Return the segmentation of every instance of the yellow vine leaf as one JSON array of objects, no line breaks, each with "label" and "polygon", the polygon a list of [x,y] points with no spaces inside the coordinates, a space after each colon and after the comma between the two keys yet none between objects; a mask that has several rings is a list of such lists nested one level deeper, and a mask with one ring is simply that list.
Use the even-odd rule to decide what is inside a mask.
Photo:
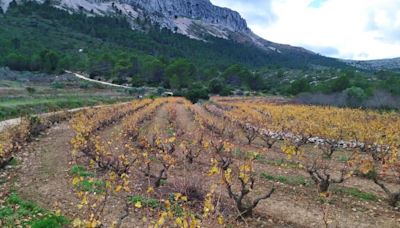
[{"label": "yellow vine leaf", "polygon": [[118,185],[115,189],[115,192],[120,192],[122,188],[122,185]]},{"label": "yellow vine leaf", "polygon": [[160,217],[158,221],[157,220],[157,225],[162,226],[165,222],[165,216],[166,218],[168,214],[165,212],[163,212]]},{"label": "yellow vine leaf", "polygon": [[183,228],[189,228],[189,225],[187,220],[185,220],[187,219],[183,220]]},{"label": "yellow vine leaf", "polygon": [[92,220],[94,221],[90,221],[86,222],[86,228],[95,228],[98,226],[99,222],[96,220]]},{"label": "yellow vine leaf", "polygon": [[90,168],[94,168],[95,164],[95,162],[92,158],[90,161]]},{"label": "yellow vine leaf", "polygon": [[60,216],[61,215],[61,211],[62,210],[58,209],[55,211],[55,215]]},{"label": "yellow vine leaf", "polygon": [[81,202],[82,205],[87,205],[88,203],[87,196],[84,196]]},{"label": "yellow vine leaf", "polygon": [[176,224],[177,225],[181,227],[182,227],[183,223],[181,218],[176,218],[175,222]]},{"label": "yellow vine leaf", "polygon": [[72,226],[75,227],[80,227],[84,224],[83,223],[79,218],[75,218],[72,223]]},{"label": "yellow vine leaf", "polygon": [[72,184],[75,186],[79,184],[80,180],[80,178],[78,177],[74,177],[72,181]]},{"label": "yellow vine leaf", "polygon": [[218,215],[218,219],[217,217],[218,223],[220,225],[224,225],[225,221],[224,222],[224,217],[222,215]]},{"label": "yellow vine leaf", "polygon": [[149,187],[147,190],[147,193],[150,194],[154,192],[154,188],[153,187]]},{"label": "yellow vine leaf", "polygon": [[137,202],[136,202],[134,206],[137,208],[142,208],[142,205],[140,201],[139,201]]},{"label": "yellow vine leaf", "polygon": [[182,195],[181,193],[176,193],[174,194],[175,198],[175,201],[178,201]]},{"label": "yellow vine leaf", "polygon": [[208,173],[209,176],[211,176],[218,173],[219,171],[218,167],[217,166],[213,166]]}]

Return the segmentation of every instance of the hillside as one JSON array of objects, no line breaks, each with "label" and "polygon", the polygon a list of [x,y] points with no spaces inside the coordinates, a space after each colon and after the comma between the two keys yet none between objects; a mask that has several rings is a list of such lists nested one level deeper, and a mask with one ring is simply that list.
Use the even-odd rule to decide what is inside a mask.
[{"label": "hillside", "polygon": [[[238,12],[213,5],[209,0],[120,0],[116,1],[106,0],[59,0],[55,1],[45,1],[45,3],[72,13],[81,13],[90,16],[121,16],[125,18],[134,30],[144,30],[142,20],[157,26],[155,27],[165,28],[175,33],[182,34],[193,39],[208,41],[210,36],[234,41],[238,43],[254,45],[270,53],[287,55],[291,54],[296,55],[304,55],[305,58],[310,55],[317,55],[303,48],[274,43],[263,39],[256,35],[248,28],[247,23]],[[5,12],[10,4],[10,0],[3,0],[2,8]],[[36,2],[41,3],[44,1],[37,1]]]},{"label": "hillside", "polygon": [[[399,95],[398,85],[400,81],[396,74],[382,72],[378,75],[361,72],[353,72],[347,63],[315,54],[304,49],[271,43],[262,41],[275,47],[274,51],[270,48],[265,49],[253,42],[240,42],[236,38],[241,34],[254,35],[247,27],[244,20],[235,12],[225,9],[221,12],[210,4],[200,8],[198,13],[188,11],[185,7],[177,9],[177,17],[195,17],[199,20],[203,18],[209,18],[209,23],[220,19],[220,15],[231,15],[232,19],[220,23],[224,30],[229,30],[232,36],[226,37],[217,37],[204,31],[201,40],[175,30],[164,22],[164,28],[156,19],[165,18],[165,14],[154,16],[147,16],[153,7],[137,6],[137,11],[141,13],[134,20],[127,15],[116,13],[114,3],[114,12],[100,13],[91,8],[86,10],[78,7],[68,9],[60,7],[61,2],[46,2],[42,4],[33,1],[22,4],[10,3],[5,14],[0,15],[0,65],[19,71],[38,71],[56,75],[66,70],[83,73],[94,79],[132,87],[148,86],[170,89],[179,94],[183,95],[190,91],[203,97],[209,94],[232,95],[236,90],[239,95],[246,91],[253,91],[281,95],[296,95],[307,92],[328,94],[339,93],[341,104],[348,105],[347,100],[356,94],[356,101],[352,106],[377,106],[369,104],[381,99],[378,97],[372,102],[365,101],[374,96],[376,91],[385,91],[385,101],[391,100],[382,105],[379,101],[379,107],[396,107],[397,98],[390,97]],[[168,6],[160,5],[162,13],[168,12]],[[101,1],[95,4],[110,4],[113,10],[112,3]],[[328,100],[338,101],[337,94]],[[326,99],[324,95],[320,103],[325,104]],[[208,13],[215,14],[212,20]],[[169,19],[174,20],[175,16]]]},{"label": "hillside", "polygon": [[[228,37],[237,37],[233,39],[218,38],[206,32],[202,32],[202,36],[207,42],[203,40],[190,39],[185,35],[180,35],[168,29],[159,30],[159,24],[154,24],[154,21],[144,16],[135,18],[135,25],[132,25],[132,19],[125,15],[115,14],[106,14],[96,17],[86,18],[87,13],[79,11],[71,15],[65,11],[53,8],[51,3],[40,5],[33,2],[18,6],[12,3],[1,21],[2,25],[2,42],[4,48],[3,53],[7,56],[15,45],[10,45],[13,39],[18,45],[18,51],[23,55],[27,55],[34,50],[27,51],[25,47],[34,47],[34,49],[53,49],[60,52],[73,53],[74,62],[81,62],[74,59],[80,58],[76,51],[83,48],[89,58],[93,57],[95,48],[99,52],[103,52],[98,48],[105,49],[120,50],[126,54],[131,52],[158,57],[164,57],[168,59],[181,58],[187,58],[196,64],[208,66],[224,66],[239,63],[252,67],[257,67],[269,65],[280,65],[286,67],[302,68],[315,65],[343,67],[345,64],[332,59],[317,55],[300,48],[292,48],[288,46],[275,44],[267,41],[261,41],[269,46],[268,51],[253,42],[240,42],[236,40],[247,40],[238,37],[245,31],[252,32],[244,28]],[[131,30],[132,26],[140,26],[141,29]],[[23,39],[29,36],[33,39]],[[64,66],[68,68],[77,66]],[[48,35],[43,35],[44,30]]]},{"label": "hillside", "polygon": [[364,61],[350,60],[342,60],[346,63],[356,68],[362,69],[364,70],[371,71],[390,70],[400,72],[400,58],[391,58],[393,59],[388,59],[368,60]]}]

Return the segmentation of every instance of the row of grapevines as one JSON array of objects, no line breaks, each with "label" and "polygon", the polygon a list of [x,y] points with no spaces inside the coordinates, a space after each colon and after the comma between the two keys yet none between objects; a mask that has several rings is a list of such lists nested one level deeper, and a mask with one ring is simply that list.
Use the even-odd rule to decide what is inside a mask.
[{"label": "row of grapevines", "polygon": [[132,115],[125,119],[122,124],[123,128],[123,134],[127,137],[131,138],[131,140],[136,140],[138,136],[139,132],[139,127],[138,127],[143,121],[148,120],[152,118],[156,110],[163,104],[176,101],[177,98],[160,98],[152,101],[146,109],[141,110],[137,113],[134,114],[136,115]]},{"label": "row of grapevines", "polygon": [[[89,169],[95,170],[99,168],[103,171],[101,177],[97,178],[91,177],[87,178],[74,175],[72,183],[77,188],[77,195],[81,202],[78,206],[84,213],[75,219],[76,225],[84,227],[97,227],[102,225],[103,215],[101,210],[108,202],[110,194],[121,194],[126,195],[136,191],[135,187],[132,183],[131,174],[134,170],[139,170],[144,166],[148,166],[149,170],[144,171],[152,172],[150,165],[151,160],[148,159],[148,148],[146,146],[139,148],[139,134],[141,126],[146,120],[150,120],[161,105],[166,103],[175,101],[175,98],[163,98],[159,99],[143,101],[135,107],[146,106],[141,108],[135,108],[135,111],[124,118],[121,123],[121,130],[119,134],[120,139],[112,138],[107,143],[101,138],[96,136],[95,131],[96,127],[90,127],[95,130],[90,135],[85,143],[85,148],[80,147],[83,152],[90,161]],[[87,182],[92,183],[105,183],[102,192],[96,192],[79,189],[79,186]],[[123,151],[116,152],[108,144],[114,140],[121,140],[124,145]],[[109,119],[113,116],[113,111],[107,111],[103,114],[94,116],[96,118],[104,117]],[[135,202],[135,208],[139,209],[143,207],[142,202]],[[93,121],[101,124],[101,120],[97,119]],[[160,154],[161,158],[168,159]]]},{"label": "row of grapevines", "polygon": [[347,143],[352,148],[357,147],[365,151],[372,150],[377,151],[390,150],[393,160],[397,156],[400,145],[400,133],[398,130],[400,127],[400,114],[392,112],[379,113],[375,111],[329,107],[306,106],[300,105],[280,105],[264,103],[251,104],[239,102],[225,103],[236,108],[226,112],[226,115],[232,119],[247,123],[267,129],[271,132],[277,132],[285,135],[290,134],[296,136],[305,137],[309,139],[315,137],[321,138],[320,142],[331,144],[343,144]]},{"label": "row of grapevines", "polygon": [[227,122],[216,118],[210,114],[206,112],[202,111],[197,107],[191,106],[189,106],[188,109],[192,114],[195,122],[198,124],[203,131],[206,130],[218,137],[227,137],[232,139],[234,134],[234,130],[231,125]]},{"label": "row of grapevines", "polygon": [[[400,200],[400,191],[389,187],[387,183],[400,184],[400,164],[399,160],[400,140],[400,134],[398,130],[400,126],[400,115],[395,112],[389,112],[381,113],[374,111],[350,109],[283,104],[272,104],[260,102],[247,103],[234,101],[223,101],[218,104],[225,106],[225,115],[233,121],[241,122],[272,132],[278,132],[285,141],[285,145],[280,149],[290,157],[297,155],[304,165],[305,169],[317,186],[320,193],[327,192],[331,183],[342,183],[345,179],[349,178],[356,172],[363,177],[371,179],[388,195],[388,203],[394,207]],[[341,164],[331,159],[332,154],[344,145],[353,151],[349,161]],[[306,148],[300,148],[314,137],[316,141],[323,153],[315,154],[311,157],[304,154]]]},{"label": "row of grapevines", "polygon": [[30,126],[28,121],[24,120],[19,126],[7,130],[0,135],[0,168],[1,168],[7,164],[12,157],[12,154],[19,150],[29,137],[29,126]]},{"label": "row of grapevines", "polygon": [[21,119],[21,123],[16,126],[6,129],[0,133],[0,169],[7,165],[9,161],[13,158],[13,155],[21,149],[23,145],[30,141],[32,137],[39,135],[42,131],[46,129],[55,123],[59,122],[68,118],[69,118],[70,114],[66,112],[61,112],[55,114],[42,117],[35,116],[25,117]]},{"label": "row of grapevines", "polygon": [[[200,125],[200,128],[203,133],[197,146],[201,148],[201,153],[207,152],[207,157],[211,158],[210,168],[207,174],[210,178],[215,177],[217,178],[210,181],[215,183],[210,186],[210,190],[204,202],[204,218],[210,217],[220,225],[224,224],[225,217],[217,205],[221,204],[215,199],[220,199],[223,191],[227,192],[228,196],[232,201],[238,213],[238,218],[242,219],[246,217],[251,217],[254,210],[262,200],[268,199],[274,192],[276,188],[265,189],[252,196],[249,195],[256,185],[257,175],[252,166],[258,153],[253,153],[243,160],[234,159],[232,151],[235,145],[232,143],[236,135],[235,131],[236,125],[231,122],[225,115],[224,110],[216,109],[212,106],[204,105],[206,111],[193,107],[187,107],[192,114],[196,123]],[[205,134],[206,130],[210,134]],[[231,109],[228,106],[227,110]]]},{"label": "row of grapevines", "polygon": [[151,99],[140,100],[134,101],[128,104],[117,105],[109,107],[105,107],[100,109],[85,111],[79,114],[71,120],[71,126],[75,132],[75,136],[71,141],[75,152],[84,151],[88,145],[88,141],[94,138],[94,133],[101,128],[109,125],[120,119],[125,116],[138,110],[151,103]]},{"label": "row of grapevines", "polygon": [[[73,227],[96,227],[101,226],[103,217],[102,212],[109,199],[109,195],[117,193],[124,189],[125,193],[130,191],[128,173],[131,166],[136,161],[135,157],[131,156],[132,151],[128,149],[119,155],[114,155],[107,143],[97,135],[98,130],[110,125],[125,117],[130,118],[140,115],[153,104],[152,100],[148,99],[134,101],[128,104],[117,105],[96,110],[91,110],[77,115],[71,122],[71,126],[75,131],[75,135],[71,142],[73,149],[72,154],[76,163],[73,167],[73,171],[72,183],[80,202],[77,206],[80,211],[80,216],[76,217],[73,222]],[[79,162],[77,159],[80,152],[84,153],[84,159],[89,161],[89,166],[83,166],[79,163],[85,164],[85,162]],[[102,176],[98,177],[94,175],[95,170],[100,169],[105,171]],[[87,172],[92,169],[94,172]]]}]

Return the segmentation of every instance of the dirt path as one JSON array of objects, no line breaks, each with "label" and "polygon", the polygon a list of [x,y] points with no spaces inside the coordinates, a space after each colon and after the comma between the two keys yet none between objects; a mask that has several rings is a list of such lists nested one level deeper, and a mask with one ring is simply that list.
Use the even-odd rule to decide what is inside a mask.
[{"label": "dirt path", "polygon": [[72,72],[70,71],[64,71],[67,73],[72,74],[76,77],[86,81],[90,81],[91,82],[100,84],[119,88],[131,89],[132,87],[120,85],[115,84],[91,79],[81,74]]},{"label": "dirt path", "polygon": [[61,209],[62,213],[72,217],[78,211],[71,205],[76,205],[76,199],[73,194],[72,187],[68,175],[70,164],[70,141],[73,136],[73,131],[69,127],[68,123],[65,122],[52,128],[44,135],[39,137],[20,153],[21,157],[16,160],[22,159],[21,165],[15,170],[17,177],[16,184],[16,189],[22,197],[36,202],[44,208],[53,209],[57,206]]},{"label": "dirt path", "polygon": [[183,105],[179,104],[177,106],[176,104],[177,116],[177,126],[183,130],[186,132],[184,133],[196,133],[197,131],[193,117],[191,114]]},{"label": "dirt path", "polygon": [[144,136],[145,137],[149,140],[151,140],[151,137],[155,134],[162,136],[160,135],[165,135],[165,134],[168,129],[168,108],[173,104],[165,104],[163,105],[157,109],[152,119],[146,124],[142,127],[141,131],[141,135],[140,137]]}]

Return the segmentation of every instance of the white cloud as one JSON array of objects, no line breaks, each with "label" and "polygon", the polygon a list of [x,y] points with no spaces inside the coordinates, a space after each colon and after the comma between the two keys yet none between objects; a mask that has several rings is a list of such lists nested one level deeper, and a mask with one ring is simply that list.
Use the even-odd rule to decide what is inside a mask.
[{"label": "white cloud", "polygon": [[298,46],[302,46],[325,55],[336,57],[354,59],[371,59],[400,57],[400,0],[326,0],[319,4],[310,4],[316,0],[211,0],[214,4],[231,8],[240,12],[247,20],[250,28],[259,35],[269,40],[280,43],[285,43]]}]

